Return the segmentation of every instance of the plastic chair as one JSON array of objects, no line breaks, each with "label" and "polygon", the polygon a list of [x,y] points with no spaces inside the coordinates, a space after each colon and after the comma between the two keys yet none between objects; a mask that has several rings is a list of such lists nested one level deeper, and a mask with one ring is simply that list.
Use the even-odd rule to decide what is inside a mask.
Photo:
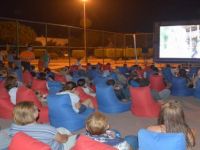
[{"label": "plastic chair", "polygon": [[90,150],[117,150],[117,149],[109,145],[107,145],[103,143],[101,143],[90,138],[86,136],[81,135],[78,139],[75,145],[72,149],[73,150],[85,150],[83,149]]},{"label": "plastic chair", "polygon": [[68,94],[65,94],[61,95],[50,95],[47,97],[49,112],[50,124],[55,127],[57,128],[59,127],[63,127],[71,131],[75,131],[85,127],[85,121],[88,117],[94,110],[89,108],[86,109],[86,111],[80,114],[76,113],[73,109],[72,107],[70,98]]},{"label": "plastic chair", "polygon": [[19,132],[14,135],[8,148],[8,150],[51,150],[50,146],[37,140],[26,134],[22,132]]},{"label": "plastic chair", "polygon": [[186,144],[185,135],[182,133],[160,133],[149,131],[145,129],[140,129],[138,133],[139,150],[185,150],[187,149]]},{"label": "plastic chair", "polygon": [[179,77],[173,77],[172,80],[171,94],[174,96],[192,96],[193,94],[193,90],[192,88],[188,88],[187,86],[187,82],[185,78]]},{"label": "plastic chair", "polygon": [[165,89],[165,84],[164,83],[163,76],[159,75],[152,75],[150,78],[150,88],[155,90],[159,92],[159,91],[163,91],[161,90]]},{"label": "plastic chair", "polygon": [[22,86],[18,88],[16,96],[16,102],[18,103],[24,101],[30,101],[34,103],[39,109],[40,111],[39,115],[39,119],[38,122],[45,123],[49,122],[48,115],[48,107],[42,106],[41,102],[40,102],[32,89],[27,88],[23,86]]},{"label": "plastic chair", "polygon": [[119,100],[115,94],[112,86],[102,85],[97,85],[96,88],[96,94],[98,105],[99,110],[105,113],[119,113],[123,112],[128,111],[130,110],[131,102],[122,102]]},{"label": "plastic chair", "polygon": [[130,87],[130,93],[132,102],[131,111],[134,115],[144,117],[157,117],[159,115],[160,109],[160,104],[157,103],[153,98],[150,91],[150,87],[148,86],[144,87]]},{"label": "plastic chair", "polygon": [[47,84],[46,80],[33,79],[32,83],[32,87],[30,87],[34,90],[40,91],[42,94],[48,94]]}]

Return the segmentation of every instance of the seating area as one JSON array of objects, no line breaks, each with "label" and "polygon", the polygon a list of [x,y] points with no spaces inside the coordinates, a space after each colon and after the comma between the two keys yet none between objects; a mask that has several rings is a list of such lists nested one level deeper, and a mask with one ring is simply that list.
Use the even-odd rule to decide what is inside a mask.
[{"label": "seating area", "polygon": [[[157,139],[157,136],[162,139],[163,135],[167,139],[160,145],[152,145],[151,149],[155,148],[164,150],[163,145],[171,140],[173,141],[173,135],[165,136],[165,134],[161,135],[155,134],[151,135],[149,131],[145,130],[139,130],[142,128],[146,128],[151,125],[156,124],[160,111],[162,103],[170,99],[176,99],[182,103],[186,112],[187,122],[193,129],[193,127],[199,131],[199,127],[197,127],[198,121],[192,117],[188,119],[188,115],[200,113],[199,111],[198,92],[199,84],[197,81],[195,88],[187,87],[187,82],[184,78],[173,75],[170,82],[171,86],[168,86],[169,80],[164,77],[164,75],[158,75],[156,71],[145,68],[142,72],[148,72],[149,81],[147,86],[142,86],[142,82],[134,79],[138,71],[136,66],[131,69],[127,67],[127,68],[120,67],[119,72],[114,71],[108,63],[106,67],[102,65],[88,66],[89,70],[85,70],[86,76],[79,75],[81,71],[78,66],[71,72],[72,76],[72,82],[81,79],[89,80],[88,88],[93,91],[96,95],[93,97],[86,92],[84,88],[80,87],[76,87],[76,92],[73,92],[79,96],[80,96],[80,102],[84,102],[84,100],[91,100],[94,108],[87,107],[82,114],[74,111],[72,102],[69,94],[57,94],[65,88],[65,83],[69,82],[62,70],[59,72],[53,72],[55,75],[55,80],[42,80],[34,78],[31,74],[24,72],[23,77],[24,85],[19,86],[16,95],[16,103],[19,103],[23,101],[32,101],[38,108],[40,110],[39,123],[47,123],[56,128],[63,127],[69,130],[69,131],[79,133],[84,131],[86,119],[95,111],[99,111],[105,114],[109,118],[111,126],[121,131],[123,137],[126,135],[138,135],[139,145],[139,149],[143,150],[147,150],[149,144],[157,141],[150,141],[153,139]],[[12,113],[14,106],[10,101],[11,98],[7,90],[2,86],[0,93],[0,125],[5,129],[4,118],[9,125],[12,118]],[[92,145],[98,145],[99,149],[115,149],[106,145],[102,145],[81,136],[78,141],[76,146],[72,149],[76,150],[83,149],[82,143],[86,142]],[[174,136],[177,141],[183,141],[178,145],[169,145],[168,150],[174,150],[176,149],[185,150],[186,145],[182,135],[177,135],[178,139]],[[172,94],[166,99],[156,99],[152,92],[153,91],[161,97],[159,93],[168,87]],[[130,97],[125,101],[120,98],[116,90],[119,90],[120,87],[122,92]],[[46,105],[41,101],[35,91],[41,92],[42,96],[46,95]],[[117,85],[111,86],[106,83],[110,79],[115,80]],[[124,75],[124,78],[127,80],[127,84],[124,84],[119,75]],[[137,82],[137,86],[131,85],[132,81]],[[146,143],[140,141],[145,141],[150,137],[151,140]],[[76,72],[76,76],[73,77],[73,72]],[[197,141],[195,149],[199,144]],[[13,147],[8,149],[15,150]],[[87,145],[88,149],[92,148]],[[5,83],[0,84],[4,85]]]}]

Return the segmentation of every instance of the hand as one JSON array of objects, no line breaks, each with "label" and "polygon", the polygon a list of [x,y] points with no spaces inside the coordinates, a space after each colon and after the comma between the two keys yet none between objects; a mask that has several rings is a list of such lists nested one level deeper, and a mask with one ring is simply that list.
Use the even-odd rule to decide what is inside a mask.
[{"label": "hand", "polygon": [[57,133],[55,137],[55,140],[60,143],[64,143],[67,142],[69,136],[67,134],[63,134]]}]

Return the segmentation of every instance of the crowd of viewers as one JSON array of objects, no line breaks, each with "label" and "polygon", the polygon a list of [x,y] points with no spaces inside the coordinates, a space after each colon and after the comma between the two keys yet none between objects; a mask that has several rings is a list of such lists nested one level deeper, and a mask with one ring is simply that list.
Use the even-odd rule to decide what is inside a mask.
[{"label": "crowd of viewers", "polygon": [[[114,71],[108,65],[106,69],[100,64],[95,66],[87,64],[87,68],[83,68],[80,64],[75,66],[73,68],[65,67],[55,73],[48,68],[46,68],[37,72],[34,66],[28,66],[26,61],[22,72],[29,71],[31,76],[40,80],[54,81],[56,73],[61,75],[65,78],[66,82],[62,82],[63,88],[56,95],[68,94],[69,95],[74,112],[81,114],[89,107],[96,110],[92,115],[90,115],[85,124],[86,133],[81,133],[95,140],[112,146],[120,150],[137,149],[138,144],[134,142],[134,146],[123,138],[117,135],[115,130],[111,129],[107,118],[103,113],[98,112],[98,108],[94,104],[92,98],[88,98],[81,102],[80,92],[76,89],[79,87],[87,94],[94,98],[96,97],[95,88],[93,81],[94,77],[90,74],[89,76],[87,70],[95,70],[105,78],[107,78],[106,83],[108,86],[112,86],[117,98],[122,102],[125,103],[131,100],[129,90],[129,86],[138,87],[149,86],[149,79],[151,75],[161,75],[162,73],[158,68],[152,65],[146,70],[137,65],[128,68],[125,64],[123,74],[117,67]],[[19,80],[15,71],[20,68],[11,62],[7,68],[1,61],[0,68],[0,78],[9,94],[11,103],[14,105],[13,118],[13,122],[8,131],[10,137],[13,137],[17,132],[21,131],[51,146],[53,150],[71,149],[80,135],[78,134],[72,134],[67,129],[61,128],[57,129],[50,125],[37,123],[38,116],[39,112],[37,107],[31,102],[24,102],[16,103],[16,94],[19,86],[26,86],[31,89],[32,83],[25,84]],[[185,135],[188,149],[194,147],[195,143],[195,131],[188,126],[185,120],[183,109],[180,103],[174,100],[169,100],[171,84],[166,80],[164,80],[166,88],[159,92],[155,90],[151,90],[152,97],[157,101],[161,103],[161,109],[157,125],[146,128],[151,131],[165,133],[174,133],[183,132]],[[191,78],[187,76],[187,71],[183,68],[179,68],[173,72],[174,76],[179,76],[185,78],[187,81],[189,89],[195,87],[200,75],[200,71],[198,71],[196,75]],[[36,95],[41,102],[46,101],[46,95],[45,95],[39,91],[35,90]],[[80,77],[77,81],[72,80],[75,76]],[[47,103],[43,104],[47,106]]]}]

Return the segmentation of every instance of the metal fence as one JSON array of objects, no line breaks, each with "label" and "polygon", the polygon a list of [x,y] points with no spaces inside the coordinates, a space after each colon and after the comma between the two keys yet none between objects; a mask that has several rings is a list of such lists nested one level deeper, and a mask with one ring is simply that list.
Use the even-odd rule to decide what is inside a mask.
[{"label": "metal fence", "polygon": [[[65,25],[55,24],[51,23],[39,22],[25,20],[5,18],[0,17],[0,49],[7,50],[7,51],[12,50],[18,55],[21,52],[27,48],[27,45],[32,45],[37,59],[39,58],[44,50],[47,50],[52,60],[61,60],[66,63],[67,66],[73,64],[76,59],[84,58],[85,54],[84,47],[84,43],[83,36],[84,32],[83,28]],[[142,58],[142,49],[147,48],[148,50],[147,57],[151,58],[153,54],[152,44],[153,34],[151,33],[134,33],[129,34],[119,33],[104,31],[97,30],[87,29],[87,55],[87,59],[82,60],[86,60],[90,63],[96,63],[97,61],[101,63],[119,62],[123,62],[125,63],[130,60],[136,60]]]}]

